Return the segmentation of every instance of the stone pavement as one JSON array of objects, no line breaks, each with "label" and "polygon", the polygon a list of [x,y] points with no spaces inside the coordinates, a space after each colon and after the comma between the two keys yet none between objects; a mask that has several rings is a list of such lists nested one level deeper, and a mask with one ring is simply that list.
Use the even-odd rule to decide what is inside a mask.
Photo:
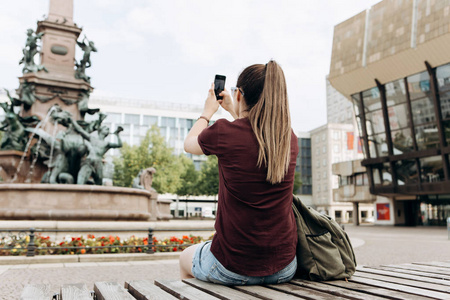
[{"label": "stone pavement", "polygon": [[[175,279],[179,278],[178,260],[173,258],[164,260],[116,262],[91,262],[11,265],[0,265],[0,299],[18,299],[24,286],[31,283],[50,283],[54,292],[58,292],[61,284],[68,283],[86,283],[91,290],[95,281],[116,281],[123,285],[126,280],[146,279],[150,281],[157,279]],[[392,264],[422,261],[450,261],[450,240],[448,240],[446,227],[408,227],[356,226],[346,225],[345,229],[354,244],[358,265],[367,265],[374,266],[382,264]]]}]

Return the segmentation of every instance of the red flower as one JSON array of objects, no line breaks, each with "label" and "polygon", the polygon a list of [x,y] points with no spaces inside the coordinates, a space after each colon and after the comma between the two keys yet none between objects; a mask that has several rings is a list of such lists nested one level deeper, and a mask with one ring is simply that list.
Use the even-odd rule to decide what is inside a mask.
[{"label": "red flower", "polygon": [[175,253],[177,251],[177,247],[173,247],[172,251],[173,250]]}]

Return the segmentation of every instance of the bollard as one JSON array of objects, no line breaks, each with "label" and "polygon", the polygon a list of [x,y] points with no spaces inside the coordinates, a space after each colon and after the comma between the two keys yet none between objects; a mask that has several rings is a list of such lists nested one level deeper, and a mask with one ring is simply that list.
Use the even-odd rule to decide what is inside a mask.
[{"label": "bollard", "polygon": [[153,245],[153,229],[151,228],[149,228],[148,233],[148,248],[146,252],[148,254],[154,254]]},{"label": "bollard", "polygon": [[30,228],[30,240],[27,247],[27,252],[26,256],[28,257],[32,257],[35,256],[35,250],[36,246],[34,242],[35,238],[35,233],[34,235],[35,230],[34,228]]}]

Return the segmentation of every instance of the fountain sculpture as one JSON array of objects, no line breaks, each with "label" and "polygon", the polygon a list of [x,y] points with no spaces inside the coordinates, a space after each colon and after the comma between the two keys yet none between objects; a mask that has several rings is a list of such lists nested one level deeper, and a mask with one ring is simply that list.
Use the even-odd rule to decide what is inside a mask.
[{"label": "fountain sculpture", "polygon": [[[86,73],[86,69],[91,67],[91,54],[97,52],[94,42],[88,40],[86,36],[81,41],[77,41],[82,30],[73,21],[73,0],[50,0],[50,10],[47,19],[38,22],[36,31],[28,28],[26,43],[20,63],[24,65],[16,98],[7,93],[10,103],[0,103],[5,113],[5,119],[0,125],[3,135],[0,144],[0,175],[3,181],[0,185],[0,220],[31,220],[146,221],[170,218],[168,202],[158,201],[156,192],[151,187],[151,178],[155,170],[143,170],[140,188],[125,188],[102,185],[103,177],[103,156],[110,148],[121,148],[120,127],[114,132],[115,142],[109,141],[109,128],[101,125],[107,116],[88,106],[90,94],[93,90],[91,79]],[[75,49],[78,44],[84,54],[80,61],[75,60]],[[99,116],[95,121],[87,122],[83,119],[87,114]],[[35,56],[40,53],[40,64],[35,63]]]}]

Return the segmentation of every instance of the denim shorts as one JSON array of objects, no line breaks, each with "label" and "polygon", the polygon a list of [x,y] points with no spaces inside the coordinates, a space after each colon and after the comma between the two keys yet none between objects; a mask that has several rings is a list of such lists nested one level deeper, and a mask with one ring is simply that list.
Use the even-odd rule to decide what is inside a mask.
[{"label": "denim shorts", "polygon": [[195,277],[200,280],[225,285],[252,285],[271,284],[284,283],[290,281],[295,275],[297,267],[297,259],[295,258],[290,264],[280,271],[274,274],[266,276],[251,276],[241,275],[228,270],[220,263],[210,251],[211,241],[207,241],[200,244],[197,248],[193,258],[193,263],[192,272]]}]

